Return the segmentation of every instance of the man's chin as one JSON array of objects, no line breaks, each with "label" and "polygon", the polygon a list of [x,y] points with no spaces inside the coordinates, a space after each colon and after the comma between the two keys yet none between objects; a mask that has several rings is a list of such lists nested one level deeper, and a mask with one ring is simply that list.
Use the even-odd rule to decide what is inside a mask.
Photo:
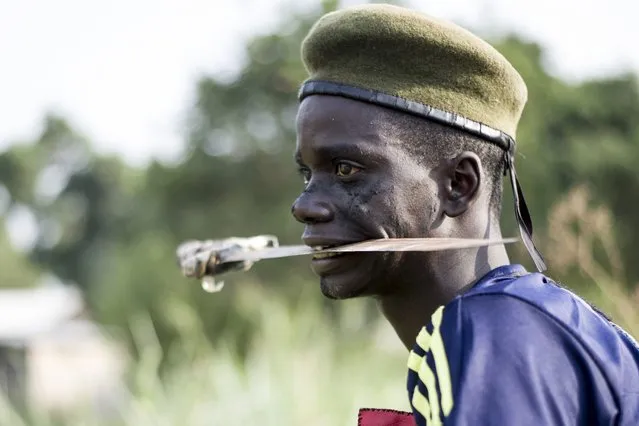
[{"label": "man's chin", "polygon": [[372,271],[378,254],[368,254],[355,253],[341,255],[334,258],[322,259],[313,259],[312,268],[316,275],[320,276],[320,289],[325,297],[336,300],[353,298],[367,295],[367,290],[371,276]]},{"label": "man's chin", "polygon": [[320,277],[320,289],[323,295],[328,298],[334,300],[343,300],[366,296],[367,294],[367,285],[361,281],[357,282],[347,281],[346,280],[342,281],[333,276],[326,277]]}]

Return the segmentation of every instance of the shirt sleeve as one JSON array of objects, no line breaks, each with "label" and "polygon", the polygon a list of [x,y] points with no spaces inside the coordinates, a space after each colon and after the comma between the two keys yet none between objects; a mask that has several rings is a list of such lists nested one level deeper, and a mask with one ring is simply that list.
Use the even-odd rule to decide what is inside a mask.
[{"label": "shirt sleeve", "polygon": [[549,315],[525,301],[504,294],[490,294],[462,298],[436,311],[430,324],[422,329],[409,359],[408,391],[416,423],[422,425],[464,426],[469,425],[573,425],[600,424],[615,424],[608,414],[615,412],[615,402],[604,376],[578,341]]}]

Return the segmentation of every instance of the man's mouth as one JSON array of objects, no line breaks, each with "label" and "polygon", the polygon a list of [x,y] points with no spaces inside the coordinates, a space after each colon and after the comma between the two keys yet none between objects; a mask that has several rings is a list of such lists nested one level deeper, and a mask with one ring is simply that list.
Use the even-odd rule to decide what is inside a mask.
[{"label": "man's mouth", "polygon": [[325,251],[353,244],[362,239],[322,240],[317,239],[316,241],[306,241],[313,244],[308,244],[315,252],[312,257],[311,267],[316,274],[324,277],[330,275],[343,273],[361,264],[362,257],[354,252],[346,252]]},{"label": "man's mouth", "polygon": [[313,259],[318,259],[333,258],[335,257],[344,255],[346,253],[334,252],[328,252],[324,253],[318,253],[313,255]]},{"label": "man's mouth", "polygon": [[[343,255],[346,253],[334,252],[326,252],[324,253],[317,253],[313,255],[313,259],[322,259],[331,258]],[[330,246],[314,246],[313,249],[319,251],[328,249],[338,247],[338,245],[332,245]]]}]

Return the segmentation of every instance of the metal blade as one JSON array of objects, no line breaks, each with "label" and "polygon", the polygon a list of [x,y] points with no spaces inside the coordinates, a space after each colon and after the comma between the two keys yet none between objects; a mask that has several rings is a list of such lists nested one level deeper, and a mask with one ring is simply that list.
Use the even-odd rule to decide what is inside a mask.
[{"label": "metal blade", "polygon": [[228,254],[220,253],[220,263],[246,261],[256,261],[266,259],[273,259],[311,254],[321,252],[304,245],[286,245],[288,246],[283,246],[253,251],[236,251]]},{"label": "metal blade", "polygon": [[320,250],[303,245],[279,246],[277,238],[271,235],[262,235],[248,238],[238,238],[234,237],[220,240],[208,240],[202,241],[194,240],[186,241],[179,246],[176,252],[178,263],[185,277],[202,279],[202,288],[208,292],[219,292],[224,286],[224,281],[217,281],[215,277],[233,271],[247,271],[257,261],[265,259],[271,259],[305,255],[326,253],[412,251],[436,251],[469,248],[517,242],[517,238],[497,239],[424,238],[394,239],[384,239],[372,240]]},{"label": "metal blade", "polygon": [[434,251],[469,248],[517,242],[517,238],[497,239],[473,239],[451,238],[407,238],[405,239],[385,239],[371,240],[327,249],[319,250],[303,245],[293,245],[276,247],[253,251],[236,251],[226,254],[221,252],[218,263],[237,262],[247,261],[252,262],[261,260],[333,252],[373,252],[396,251]]},{"label": "metal blade", "polygon": [[517,238],[497,239],[428,238],[386,239],[372,240],[330,248],[317,250],[304,245],[279,246],[277,238],[271,235],[261,235],[256,237],[242,238],[235,237],[219,240],[192,240],[182,243],[176,251],[178,262],[184,276],[192,278],[210,278],[208,284],[215,283],[213,277],[233,271],[246,271],[256,262],[260,260],[327,253],[414,251],[436,251],[456,249],[463,249],[516,242]]}]

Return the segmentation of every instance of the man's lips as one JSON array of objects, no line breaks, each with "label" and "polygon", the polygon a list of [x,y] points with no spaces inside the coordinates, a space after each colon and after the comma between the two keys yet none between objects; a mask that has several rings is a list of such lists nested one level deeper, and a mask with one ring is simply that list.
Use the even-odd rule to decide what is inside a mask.
[{"label": "man's lips", "polygon": [[319,250],[347,245],[357,243],[368,240],[370,238],[333,238],[324,236],[312,235],[307,235],[305,234],[302,238],[304,244],[314,249]]},{"label": "man's lips", "polygon": [[[332,252],[326,253],[318,253],[313,255],[311,264],[312,268],[316,274],[321,275],[328,274],[343,270],[350,265],[349,258],[358,253]],[[317,250],[323,250],[330,248],[338,247],[356,243],[368,240],[369,238],[333,238],[325,236],[313,235],[306,235],[302,238],[305,244]]]},{"label": "man's lips", "polygon": [[327,252],[325,253],[318,253],[313,255],[312,258],[313,260],[322,259],[326,259],[333,258],[345,255],[348,253],[332,252]]},{"label": "man's lips", "polygon": [[[318,243],[313,245],[306,243],[310,246],[315,250],[319,250],[317,251],[348,245],[363,241],[361,240],[342,240],[338,241],[332,240],[322,240],[320,241],[308,241]],[[333,252],[325,252],[323,253],[318,253],[313,255],[313,260],[324,259],[330,259],[343,256],[349,253]]]},{"label": "man's lips", "polygon": [[321,276],[339,272],[349,268],[353,264],[349,261],[358,253],[325,253],[314,255],[311,261],[311,267],[316,274]]}]

